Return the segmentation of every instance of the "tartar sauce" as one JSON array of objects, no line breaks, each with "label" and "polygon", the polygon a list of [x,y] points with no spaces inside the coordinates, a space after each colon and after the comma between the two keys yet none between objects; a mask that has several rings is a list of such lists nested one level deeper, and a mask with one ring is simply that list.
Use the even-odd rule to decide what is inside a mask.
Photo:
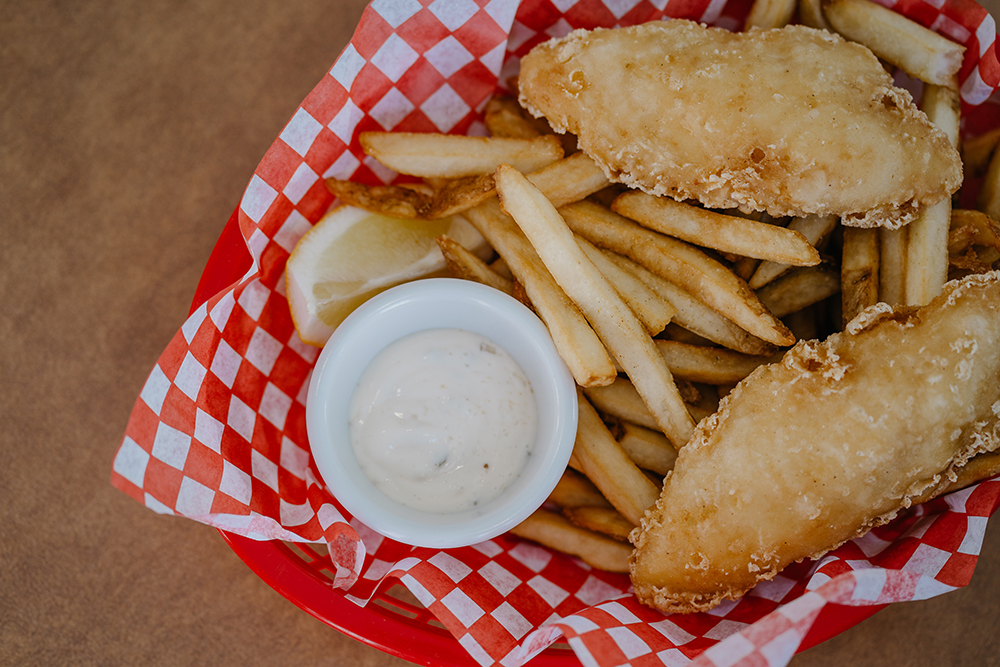
[{"label": "tartar sauce", "polygon": [[360,466],[378,489],[394,500],[418,510],[439,513],[463,512],[494,499],[515,480],[525,466],[536,439],[537,409],[532,389],[524,372],[508,352],[478,333],[457,329],[432,329],[411,334],[390,344],[373,359],[363,373],[353,393],[349,409],[351,442]]}]

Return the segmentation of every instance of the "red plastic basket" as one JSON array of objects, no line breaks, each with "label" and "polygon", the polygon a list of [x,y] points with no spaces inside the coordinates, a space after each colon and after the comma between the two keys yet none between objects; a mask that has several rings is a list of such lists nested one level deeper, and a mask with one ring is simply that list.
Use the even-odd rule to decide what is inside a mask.
[{"label": "red plastic basket", "polygon": [[[419,664],[438,667],[477,667],[476,663],[454,637],[402,585],[387,583],[380,588],[366,607],[360,607],[332,585],[335,570],[323,545],[295,544],[277,541],[257,541],[220,530],[222,536],[237,555],[260,578],[294,604],[342,633],[388,653]],[[192,311],[212,296],[240,279],[252,264],[234,212],[224,228],[211,254],[194,296]],[[799,652],[817,645],[859,623],[882,609],[885,605],[852,607],[832,604],[825,607],[800,646]],[[534,667],[559,667],[581,664],[567,644],[555,643],[529,662]]]}]

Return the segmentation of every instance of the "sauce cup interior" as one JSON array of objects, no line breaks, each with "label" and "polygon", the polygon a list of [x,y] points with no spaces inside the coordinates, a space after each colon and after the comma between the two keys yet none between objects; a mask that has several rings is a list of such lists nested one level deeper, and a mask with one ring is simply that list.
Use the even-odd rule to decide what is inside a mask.
[{"label": "sauce cup interior", "polygon": [[[339,326],[322,351],[312,375],[306,406],[307,430],[314,459],[326,485],[345,509],[368,527],[389,538],[411,545],[441,548],[464,546],[491,539],[517,525],[544,503],[561,476],[573,451],[578,413],[576,385],[566,365],[559,356],[545,326],[528,308],[503,292],[469,281],[434,277],[394,287],[364,303]],[[498,497],[471,510],[451,513],[433,513],[417,510],[394,501],[375,487],[357,462],[351,443],[348,406],[358,381],[371,360],[389,344],[414,332],[442,328],[457,328],[481,334],[506,350],[527,375],[537,405],[538,415],[535,445],[524,470]]]}]

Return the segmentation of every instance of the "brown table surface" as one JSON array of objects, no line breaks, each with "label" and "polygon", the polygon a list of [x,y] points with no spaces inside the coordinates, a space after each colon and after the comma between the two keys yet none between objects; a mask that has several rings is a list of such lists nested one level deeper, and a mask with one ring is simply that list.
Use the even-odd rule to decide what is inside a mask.
[{"label": "brown table surface", "polygon": [[[0,5],[0,452],[0,665],[396,665],[405,663],[338,633],[294,606],[253,575],[211,528],[186,520],[158,516],[110,486],[110,466],[128,416],[148,371],[184,319],[207,256],[260,158],[298,104],[332,64],[359,19],[364,0],[200,1],[134,0],[63,3],[46,0],[17,0]],[[838,665],[1000,665],[1000,530],[994,520],[970,587],[932,600],[897,605],[792,661],[795,667]]]}]

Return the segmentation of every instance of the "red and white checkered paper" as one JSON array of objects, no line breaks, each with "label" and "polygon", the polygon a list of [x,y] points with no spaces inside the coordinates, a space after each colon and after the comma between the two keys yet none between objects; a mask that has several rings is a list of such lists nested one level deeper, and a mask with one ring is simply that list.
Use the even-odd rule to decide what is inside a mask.
[{"label": "red and white checkered paper", "polygon": [[[586,665],[786,665],[820,611],[828,603],[866,605],[927,598],[967,584],[979,553],[987,519],[1000,500],[1000,481],[991,481],[910,510],[892,523],[847,544],[817,562],[793,565],[740,600],[706,613],[666,616],[637,604],[625,576],[606,573],[536,545],[505,536],[475,546],[444,551],[404,546],[382,537],[349,517],[325,488],[312,461],[305,427],[304,400],[318,350],[301,343],[290,320],[283,282],[284,264],[297,241],[333,203],[322,178],[350,178],[368,183],[389,182],[396,176],[363,154],[356,136],[366,129],[484,134],[480,116],[487,100],[518,67],[520,57],[538,43],[576,28],[632,24],[669,17],[689,18],[732,29],[740,28],[751,0],[374,0],[364,13],[354,37],[329,72],[303,102],[261,161],[240,203],[239,222],[254,264],[242,281],[209,299],[183,324],[154,367],[137,400],[113,464],[112,483],[156,512],[179,515],[255,539],[325,542],[338,569],[335,586],[363,605],[386,576],[398,577],[482,665],[518,666],[562,635]],[[966,104],[983,103],[1000,83],[993,18],[972,0],[901,0],[887,5],[968,46],[960,78]]]}]

